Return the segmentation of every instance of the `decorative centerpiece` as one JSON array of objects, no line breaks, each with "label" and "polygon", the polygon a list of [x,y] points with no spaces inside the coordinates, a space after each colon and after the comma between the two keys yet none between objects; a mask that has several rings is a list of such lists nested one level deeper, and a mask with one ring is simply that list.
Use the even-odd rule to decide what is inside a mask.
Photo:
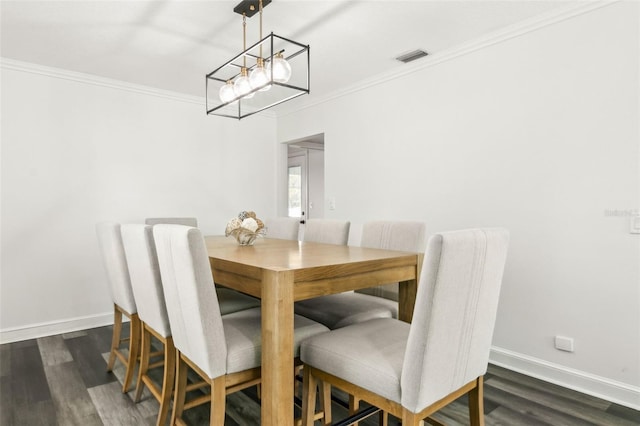
[{"label": "decorative centerpiece", "polygon": [[233,236],[240,245],[253,245],[257,237],[266,235],[266,229],[264,224],[261,220],[257,218],[255,212],[251,211],[241,211],[238,216],[232,219],[227,223],[225,231],[225,236]]}]

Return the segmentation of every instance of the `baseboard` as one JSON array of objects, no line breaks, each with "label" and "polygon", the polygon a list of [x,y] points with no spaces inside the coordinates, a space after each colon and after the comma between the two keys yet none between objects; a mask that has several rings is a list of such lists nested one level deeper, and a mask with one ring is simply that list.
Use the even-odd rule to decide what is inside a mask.
[{"label": "baseboard", "polygon": [[625,406],[633,409],[640,410],[640,387],[635,386],[598,376],[511,351],[493,346],[491,350],[490,357],[490,363],[542,380]]},{"label": "baseboard", "polygon": [[[609,401],[640,411],[640,387],[630,385],[612,380],[518,353],[494,346],[491,350],[490,363],[533,377]],[[109,325],[113,324],[113,312],[52,322],[33,324],[28,326],[0,330],[0,344],[15,342]]]},{"label": "baseboard", "polygon": [[[87,329],[99,327],[113,324],[113,312],[107,313],[75,318],[36,324],[32,324],[27,326],[4,329],[0,330],[0,344],[26,340]],[[123,320],[129,320],[124,317]]]}]

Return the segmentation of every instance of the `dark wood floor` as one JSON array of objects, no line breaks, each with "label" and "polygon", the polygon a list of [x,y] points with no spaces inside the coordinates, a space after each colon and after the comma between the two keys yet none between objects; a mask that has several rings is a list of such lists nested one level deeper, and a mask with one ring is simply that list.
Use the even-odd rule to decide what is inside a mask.
[{"label": "dark wood floor", "polygon": [[[0,426],[71,425],[154,425],[158,406],[148,392],[139,404],[132,403],[132,393],[121,394],[122,366],[117,362],[113,374],[105,371],[112,327],[103,327],[83,331],[15,343],[0,345]],[[522,375],[490,364],[489,372],[485,378],[485,419],[487,425],[553,425],[570,426],[575,425],[624,426],[640,425],[640,412]],[[254,389],[228,396],[226,425],[259,425],[259,403]],[[469,424],[466,401],[462,397],[433,417],[449,425],[453,426]],[[208,405],[191,411],[188,419],[195,425],[208,424]],[[334,404],[334,418],[339,419],[347,413],[339,404]],[[372,418],[359,423],[365,426],[377,424]],[[399,423],[392,418],[393,426]]]}]

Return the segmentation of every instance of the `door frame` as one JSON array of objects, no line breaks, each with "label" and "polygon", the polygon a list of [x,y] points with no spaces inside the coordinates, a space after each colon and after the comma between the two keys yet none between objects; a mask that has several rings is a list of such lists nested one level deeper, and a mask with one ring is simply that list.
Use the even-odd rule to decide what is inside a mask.
[{"label": "door frame", "polygon": [[299,215],[300,223],[304,225],[309,209],[309,184],[308,171],[309,161],[308,150],[305,149],[298,152],[288,154],[287,163],[287,216],[291,217],[288,206],[289,186],[288,182],[289,168],[299,166],[301,169],[301,217]]},{"label": "door frame", "polygon": [[[278,179],[277,202],[276,211],[279,216],[288,217],[288,181],[289,153],[291,149],[305,150],[307,153],[307,195],[305,215],[308,217],[309,211],[309,204],[310,198],[308,193],[310,187],[308,170],[309,168],[309,150],[320,150],[324,152],[325,142],[324,132],[290,140],[279,143],[279,166],[277,172]],[[326,170],[323,165],[323,175],[322,182],[323,188],[326,181]],[[323,206],[323,211],[325,211],[325,200],[322,200]]]}]

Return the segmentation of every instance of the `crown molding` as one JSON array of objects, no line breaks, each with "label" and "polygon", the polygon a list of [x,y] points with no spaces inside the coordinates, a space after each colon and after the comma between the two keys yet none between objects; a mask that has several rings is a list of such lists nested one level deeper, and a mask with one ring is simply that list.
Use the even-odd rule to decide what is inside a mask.
[{"label": "crown molding", "polygon": [[494,32],[443,51],[431,54],[424,59],[412,64],[407,64],[398,69],[379,74],[352,85],[318,97],[309,99],[306,103],[301,102],[289,109],[283,110],[276,114],[279,118],[296,113],[305,109],[337,99],[420,71],[491,46],[578,16],[609,5],[617,3],[622,0],[585,0],[585,2],[569,5],[555,10],[506,27]]},{"label": "crown molding", "polygon": [[[257,114],[272,118],[283,117],[332,100],[421,71],[456,58],[511,39],[618,2],[622,0],[587,0],[583,3],[569,5],[510,26],[444,51],[435,53],[414,64],[408,64],[399,69],[379,74],[355,84],[315,98],[312,97],[288,108],[284,106],[279,112],[269,111],[263,111]],[[96,86],[106,87],[114,89],[204,106],[205,102],[204,97],[189,95],[89,74],[51,67],[0,57],[0,68],[43,75],[54,78],[58,78]]]},{"label": "crown molding", "polygon": [[156,88],[126,82],[119,80],[63,69],[46,66],[2,57],[0,60],[0,68],[5,69],[41,75],[90,85],[103,87],[157,97],[205,106],[204,98]]},{"label": "crown molding", "polygon": [[[205,98],[181,93],[123,81],[69,70],[36,64],[3,57],[0,57],[0,68],[3,69],[28,73],[40,75],[89,85],[102,87],[155,97],[202,106],[205,110]],[[263,111],[255,115],[257,115],[273,118],[277,117],[273,111]]]}]

